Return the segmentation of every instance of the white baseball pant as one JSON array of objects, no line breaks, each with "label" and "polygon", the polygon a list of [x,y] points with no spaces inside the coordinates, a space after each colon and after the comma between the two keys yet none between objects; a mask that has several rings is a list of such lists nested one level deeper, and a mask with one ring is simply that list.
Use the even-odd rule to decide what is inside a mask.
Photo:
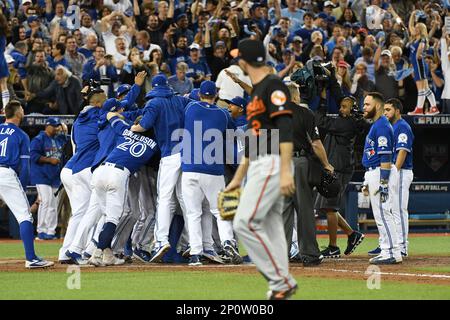
[{"label": "white baseball pant", "polygon": [[11,211],[15,217],[19,225],[25,221],[34,222],[31,214],[28,200],[16,173],[13,169],[9,168],[0,167],[0,197]]},{"label": "white baseball pant", "polygon": [[72,214],[69,221],[63,244],[59,251],[59,259],[62,260],[67,259],[65,253],[69,248],[76,234],[78,228],[89,206],[89,202],[92,191],[90,186],[92,175],[90,167],[75,174],[74,175],[70,169],[64,168],[61,172],[61,180],[65,188],[68,195],[72,210]]},{"label": "white baseball pant", "polygon": [[[224,177],[200,173],[190,172],[184,172],[182,176],[182,187],[183,197],[186,207],[186,215],[189,234],[189,240],[191,249],[189,254],[194,255],[202,254],[203,249],[202,214],[209,214],[202,211],[202,204],[205,198],[210,208],[209,212],[217,218],[218,229],[221,243],[228,240],[233,240],[233,230],[231,221],[222,220],[219,214],[217,200],[218,194],[225,186]],[[209,230],[205,231],[210,235],[209,237],[212,241],[212,219],[207,226]]]},{"label": "white baseball pant", "polygon": [[49,235],[55,235],[57,226],[58,218],[57,208],[58,204],[58,200],[54,193],[58,190],[50,185],[38,184],[37,183],[36,187],[39,197],[41,201],[38,210],[37,233],[45,233]]},{"label": "white baseball pant", "polygon": [[409,193],[409,189],[413,180],[413,171],[406,169],[402,169],[398,171],[395,167],[392,171],[396,171],[396,177],[393,181],[392,194],[392,210],[394,217],[394,223],[395,223],[399,246],[401,251],[407,254],[408,252],[408,239],[409,225],[408,221],[409,217],[408,211]]},{"label": "white baseball pant", "polygon": [[391,210],[392,206],[392,192],[395,188],[396,170],[392,168],[389,183],[389,199],[384,203],[381,202],[380,194],[378,192],[380,185],[380,167],[374,168],[376,169],[366,171],[364,178],[368,186],[371,204],[373,213],[379,232],[379,242],[381,250],[381,256],[384,258],[394,258],[399,261],[401,261],[401,256],[394,219],[394,215]]},{"label": "white baseball pant", "polygon": [[182,198],[181,185],[181,154],[178,153],[173,155],[161,158],[158,174],[157,185],[158,196],[155,232],[155,240],[159,246],[163,246],[169,242],[168,239],[170,227],[176,208],[176,204],[174,196],[175,193],[177,197],[182,210],[184,213],[184,206]]}]

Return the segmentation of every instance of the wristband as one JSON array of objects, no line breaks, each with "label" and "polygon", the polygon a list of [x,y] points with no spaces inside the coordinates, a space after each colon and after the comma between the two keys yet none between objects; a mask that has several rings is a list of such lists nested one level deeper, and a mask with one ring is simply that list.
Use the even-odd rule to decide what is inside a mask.
[{"label": "wristband", "polygon": [[389,178],[391,170],[389,169],[385,169],[381,168],[380,171],[380,181],[383,182],[387,183],[389,180]]}]

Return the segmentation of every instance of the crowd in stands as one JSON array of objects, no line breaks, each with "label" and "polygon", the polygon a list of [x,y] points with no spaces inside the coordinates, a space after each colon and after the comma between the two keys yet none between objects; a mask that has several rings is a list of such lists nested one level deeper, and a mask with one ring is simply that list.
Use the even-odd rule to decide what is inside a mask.
[{"label": "crowd in stands", "polygon": [[[120,84],[133,84],[135,76],[141,71],[147,71],[147,78],[138,104],[143,105],[145,93],[150,90],[152,77],[162,73],[168,76],[171,87],[180,94],[188,94],[204,80],[216,81],[221,101],[238,96],[246,98],[251,90],[251,83],[237,65],[237,47],[239,40],[249,37],[263,41],[267,50],[267,62],[280,77],[287,79],[311,59],[333,64],[342,92],[346,95],[353,95],[361,106],[365,93],[377,90],[387,99],[398,98],[403,102],[405,112],[436,114],[450,112],[450,35],[446,31],[447,1],[379,0],[334,0],[330,1],[270,0],[251,1],[247,0],[170,0],[164,1],[142,0],[1,0],[0,38],[5,37],[4,51],[9,77],[0,79],[2,86],[2,104],[11,99],[18,99],[25,107],[25,113],[78,115],[82,107],[81,89],[90,79],[99,80],[111,98]],[[339,103],[330,94],[328,112],[337,114]]]}]

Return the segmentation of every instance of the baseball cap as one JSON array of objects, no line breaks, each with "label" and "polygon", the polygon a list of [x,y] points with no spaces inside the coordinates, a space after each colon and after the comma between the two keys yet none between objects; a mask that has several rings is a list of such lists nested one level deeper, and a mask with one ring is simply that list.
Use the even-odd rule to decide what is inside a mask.
[{"label": "baseball cap", "polygon": [[178,15],[176,19],[176,21],[178,21],[183,18],[187,18],[187,15],[183,13],[183,14]]},{"label": "baseball cap", "polygon": [[223,47],[226,48],[226,45],[224,41],[217,41],[215,44],[215,48],[219,47]]},{"label": "baseball cap", "polygon": [[335,17],[331,15],[327,17],[327,21],[333,23],[334,23],[338,20],[335,19],[337,18]]},{"label": "baseball cap", "polygon": [[335,8],[335,6],[333,2],[331,1],[325,1],[324,6],[325,7],[331,6],[331,7]]},{"label": "baseball cap", "polygon": [[52,125],[50,126],[56,127],[62,124],[61,123],[61,122],[59,118],[54,117],[50,117],[46,119],[45,126]]},{"label": "baseball cap", "polygon": [[360,22],[356,22],[352,24],[352,28],[354,28],[358,29],[362,28],[362,24]]},{"label": "baseball cap", "polygon": [[314,17],[316,18],[327,19],[328,17],[328,15],[326,13],[322,12],[318,14]]},{"label": "baseball cap", "polygon": [[237,96],[230,100],[224,100],[226,103],[235,105],[239,107],[244,109],[244,111],[246,110],[247,100],[241,97]]},{"label": "baseball cap", "polygon": [[239,54],[240,58],[245,61],[250,63],[254,62],[263,63],[265,62],[266,50],[262,41],[249,39],[245,39],[240,41],[238,46]]},{"label": "baseball cap", "polygon": [[352,28],[352,24],[349,22],[345,22],[343,25],[344,28]]},{"label": "baseball cap", "polygon": [[194,88],[188,96],[189,99],[193,100],[198,101],[200,100],[199,95],[199,93],[200,89],[196,88],[195,90]]},{"label": "baseball cap", "polygon": [[384,55],[391,57],[392,57],[392,55],[390,51],[391,50],[386,50],[388,49],[384,50],[381,52],[381,56],[386,56]]},{"label": "baseball cap", "polygon": [[303,42],[303,39],[299,36],[295,36],[292,41],[293,42],[300,41],[298,42]]},{"label": "baseball cap", "polygon": [[157,74],[152,80],[152,87],[167,86],[168,86],[168,80],[166,76],[162,74]]},{"label": "baseball cap", "polygon": [[253,4],[250,9],[252,11],[254,11],[256,8],[264,6],[261,4],[262,3],[256,2],[254,3]]},{"label": "baseball cap", "polygon": [[22,5],[23,5],[27,3],[32,4],[32,1],[30,0],[22,0]]},{"label": "baseball cap", "polygon": [[103,104],[102,109],[103,110],[107,112],[115,112],[119,109],[121,109],[120,106],[120,101],[114,98],[109,98],[111,99],[107,99]]},{"label": "baseball cap", "polygon": [[32,15],[28,17],[27,20],[28,23],[31,23],[38,20],[40,18],[36,15]]},{"label": "baseball cap", "polygon": [[215,83],[211,81],[207,80],[205,81],[203,81],[200,86],[200,91],[198,92],[202,95],[207,96],[215,96],[217,91]]},{"label": "baseball cap", "polygon": [[127,93],[131,90],[131,86],[128,84],[123,84],[119,86],[116,91],[116,96],[118,97],[123,95]]},{"label": "baseball cap", "polygon": [[192,43],[189,47],[189,50],[199,50],[201,49],[200,45],[196,43]]}]

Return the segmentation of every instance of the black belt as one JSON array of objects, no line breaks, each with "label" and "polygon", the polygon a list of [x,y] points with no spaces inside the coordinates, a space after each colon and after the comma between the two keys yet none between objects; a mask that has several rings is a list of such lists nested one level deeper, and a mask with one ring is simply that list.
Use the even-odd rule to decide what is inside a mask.
[{"label": "black belt", "polygon": [[123,171],[125,171],[125,167],[120,165],[106,162],[105,162],[100,165],[102,166],[108,166],[117,168]]},{"label": "black belt", "polygon": [[300,150],[302,151],[294,151],[293,153],[293,157],[299,158],[300,157],[305,157],[309,154],[304,150]]},{"label": "black belt", "polygon": [[11,167],[6,165],[0,164],[0,167],[5,168],[11,169]]}]

